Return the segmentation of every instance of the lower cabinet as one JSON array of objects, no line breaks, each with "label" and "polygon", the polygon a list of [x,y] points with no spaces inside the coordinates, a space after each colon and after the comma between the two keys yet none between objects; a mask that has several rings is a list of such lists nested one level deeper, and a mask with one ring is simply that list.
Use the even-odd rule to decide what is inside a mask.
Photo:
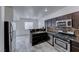
[{"label": "lower cabinet", "polygon": [[71,51],[72,52],[79,52],[79,43],[74,41],[71,41],[71,49],[70,47]]},{"label": "lower cabinet", "polygon": [[32,34],[32,46],[36,45],[49,40],[48,34],[46,33],[39,33],[37,34]]},{"label": "lower cabinet", "polygon": [[73,46],[72,47],[72,52],[79,52],[79,47]]}]

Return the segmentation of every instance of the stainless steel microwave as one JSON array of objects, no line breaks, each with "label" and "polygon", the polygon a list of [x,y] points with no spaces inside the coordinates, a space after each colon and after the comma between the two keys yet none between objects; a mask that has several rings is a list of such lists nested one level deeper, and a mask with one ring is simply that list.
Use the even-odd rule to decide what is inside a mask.
[{"label": "stainless steel microwave", "polygon": [[56,26],[59,27],[72,27],[72,19],[65,19],[67,20],[62,20],[56,21]]}]

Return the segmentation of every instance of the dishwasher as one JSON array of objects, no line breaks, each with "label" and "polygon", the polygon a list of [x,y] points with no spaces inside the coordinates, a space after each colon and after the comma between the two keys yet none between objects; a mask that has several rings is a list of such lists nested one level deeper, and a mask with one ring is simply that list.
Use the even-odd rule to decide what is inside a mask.
[{"label": "dishwasher", "polygon": [[49,37],[48,43],[53,46],[54,46],[54,36],[53,35],[49,33],[48,35]]}]

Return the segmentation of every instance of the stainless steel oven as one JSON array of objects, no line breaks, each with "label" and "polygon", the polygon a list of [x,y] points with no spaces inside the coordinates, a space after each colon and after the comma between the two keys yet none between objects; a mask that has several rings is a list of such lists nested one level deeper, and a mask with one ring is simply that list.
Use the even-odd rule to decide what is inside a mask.
[{"label": "stainless steel oven", "polygon": [[60,52],[69,52],[70,50],[70,43],[67,41],[62,40],[64,39],[56,38],[55,36],[54,41],[54,47]]}]

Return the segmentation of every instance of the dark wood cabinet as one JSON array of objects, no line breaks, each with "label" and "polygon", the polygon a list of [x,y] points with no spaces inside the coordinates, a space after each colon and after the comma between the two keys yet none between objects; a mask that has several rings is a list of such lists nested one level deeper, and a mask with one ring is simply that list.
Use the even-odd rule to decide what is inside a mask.
[{"label": "dark wood cabinet", "polygon": [[45,27],[51,27],[52,25],[52,19],[49,19],[45,21]]},{"label": "dark wood cabinet", "polygon": [[49,40],[48,34],[45,32],[46,33],[42,33],[32,34],[32,46],[36,45]]},{"label": "dark wood cabinet", "polygon": [[75,46],[72,46],[72,51],[70,52],[79,52],[79,48]]},{"label": "dark wood cabinet", "polygon": [[56,21],[61,20],[73,19],[72,20],[72,27],[78,29],[79,29],[79,11],[77,12],[76,12],[68,14],[61,16],[55,18],[49,19],[46,21],[47,27],[51,27],[55,26],[56,22]]},{"label": "dark wood cabinet", "polygon": [[70,47],[71,52],[79,52],[79,43],[74,41],[71,41],[71,49]]},{"label": "dark wood cabinet", "polygon": [[74,12],[76,13],[72,13],[72,17],[73,23],[73,27],[79,29],[79,12]]},{"label": "dark wood cabinet", "polygon": [[47,23],[48,23],[46,19],[45,24],[45,28],[47,28]]},{"label": "dark wood cabinet", "polygon": [[54,27],[56,26],[56,19],[55,18],[50,20],[53,20],[51,22],[51,26]]}]

